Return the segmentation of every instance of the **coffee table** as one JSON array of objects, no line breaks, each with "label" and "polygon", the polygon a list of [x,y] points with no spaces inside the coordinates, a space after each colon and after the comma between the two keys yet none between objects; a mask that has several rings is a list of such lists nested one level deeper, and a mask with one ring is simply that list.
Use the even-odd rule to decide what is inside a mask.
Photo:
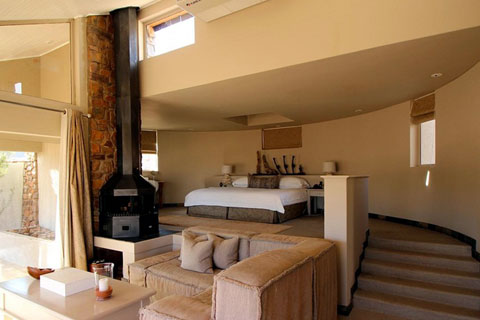
[{"label": "coffee table", "polygon": [[103,301],[96,301],[94,289],[83,291],[76,294],[65,297],[40,287],[40,281],[27,276],[28,277],[18,278],[0,283],[0,315],[2,310],[8,316],[18,319],[35,319],[39,320],[48,319],[78,319],[82,320],[91,319],[117,320],[130,319],[138,319],[138,312],[140,308],[149,304],[149,298],[155,294],[154,290],[133,285],[122,281],[110,279],[110,284],[113,289],[113,293],[110,299]]}]

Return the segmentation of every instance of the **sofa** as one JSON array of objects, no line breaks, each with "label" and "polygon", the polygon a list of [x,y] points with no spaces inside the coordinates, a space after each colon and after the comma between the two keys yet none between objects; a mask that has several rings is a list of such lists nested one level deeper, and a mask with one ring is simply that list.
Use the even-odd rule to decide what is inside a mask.
[{"label": "sofa", "polygon": [[322,239],[270,234],[257,233],[198,226],[186,229],[200,236],[211,232],[225,239],[239,237],[238,262],[225,270],[214,270],[212,274],[199,273],[180,268],[180,251],[176,250],[138,261],[129,265],[129,278],[131,283],[156,290],[154,302],[140,310],[140,320],[205,319],[231,320],[242,319],[336,319],[337,295],[336,251],[333,243]]}]

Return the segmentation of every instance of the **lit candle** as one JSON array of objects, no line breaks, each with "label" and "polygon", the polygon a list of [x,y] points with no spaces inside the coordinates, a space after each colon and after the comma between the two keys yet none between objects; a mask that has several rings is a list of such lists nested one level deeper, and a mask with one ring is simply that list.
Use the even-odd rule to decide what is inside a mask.
[{"label": "lit candle", "polygon": [[107,291],[109,286],[108,279],[109,278],[101,278],[103,279],[99,279],[98,285],[99,287],[99,291]]}]

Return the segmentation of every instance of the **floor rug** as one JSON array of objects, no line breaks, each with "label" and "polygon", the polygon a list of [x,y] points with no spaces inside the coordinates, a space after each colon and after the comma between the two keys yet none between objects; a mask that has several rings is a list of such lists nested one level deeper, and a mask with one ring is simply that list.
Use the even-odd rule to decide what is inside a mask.
[{"label": "floor rug", "polygon": [[193,217],[182,215],[166,215],[162,216],[159,216],[159,225],[184,227],[201,226],[210,226],[219,228],[230,229],[245,231],[249,231],[261,233],[277,233],[291,228],[291,226],[282,224],[269,224],[253,222],[238,221],[207,218]]}]

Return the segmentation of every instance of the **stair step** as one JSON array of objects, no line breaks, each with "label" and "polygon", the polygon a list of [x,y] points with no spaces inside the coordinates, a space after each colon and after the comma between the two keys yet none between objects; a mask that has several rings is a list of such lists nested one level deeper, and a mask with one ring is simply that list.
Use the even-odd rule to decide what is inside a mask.
[{"label": "stair step", "polygon": [[480,311],[473,310],[445,305],[439,303],[429,302],[417,299],[409,298],[366,290],[358,289],[355,294],[354,301],[354,308],[359,308],[396,316],[400,316],[408,319],[437,320],[471,320],[480,318]]},{"label": "stair step", "polygon": [[401,250],[406,251],[428,253],[441,254],[445,254],[455,256],[471,257],[472,253],[470,246],[462,244],[453,244],[439,243],[404,240],[393,239],[371,235],[368,240],[369,247],[382,248],[396,250]]},{"label": "stair step", "polygon": [[370,259],[365,259],[362,263],[362,272],[383,276],[396,278],[429,282],[451,286],[476,290],[480,290],[480,273],[473,273],[461,271],[457,271],[446,269],[421,266],[401,263],[394,263],[385,261]]},{"label": "stair step", "polygon": [[367,247],[365,253],[365,257],[369,259],[405,263],[449,269],[470,272],[480,272],[480,263],[470,256],[469,257],[461,256],[455,256],[443,254],[423,253],[420,252],[404,251],[371,247]]},{"label": "stair step", "polygon": [[451,305],[480,311],[480,290],[476,290],[460,288],[455,287],[410,280],[379,276],[363,273],[358,277],[358,285],[360,289],[378,292],[423,300]]}]

